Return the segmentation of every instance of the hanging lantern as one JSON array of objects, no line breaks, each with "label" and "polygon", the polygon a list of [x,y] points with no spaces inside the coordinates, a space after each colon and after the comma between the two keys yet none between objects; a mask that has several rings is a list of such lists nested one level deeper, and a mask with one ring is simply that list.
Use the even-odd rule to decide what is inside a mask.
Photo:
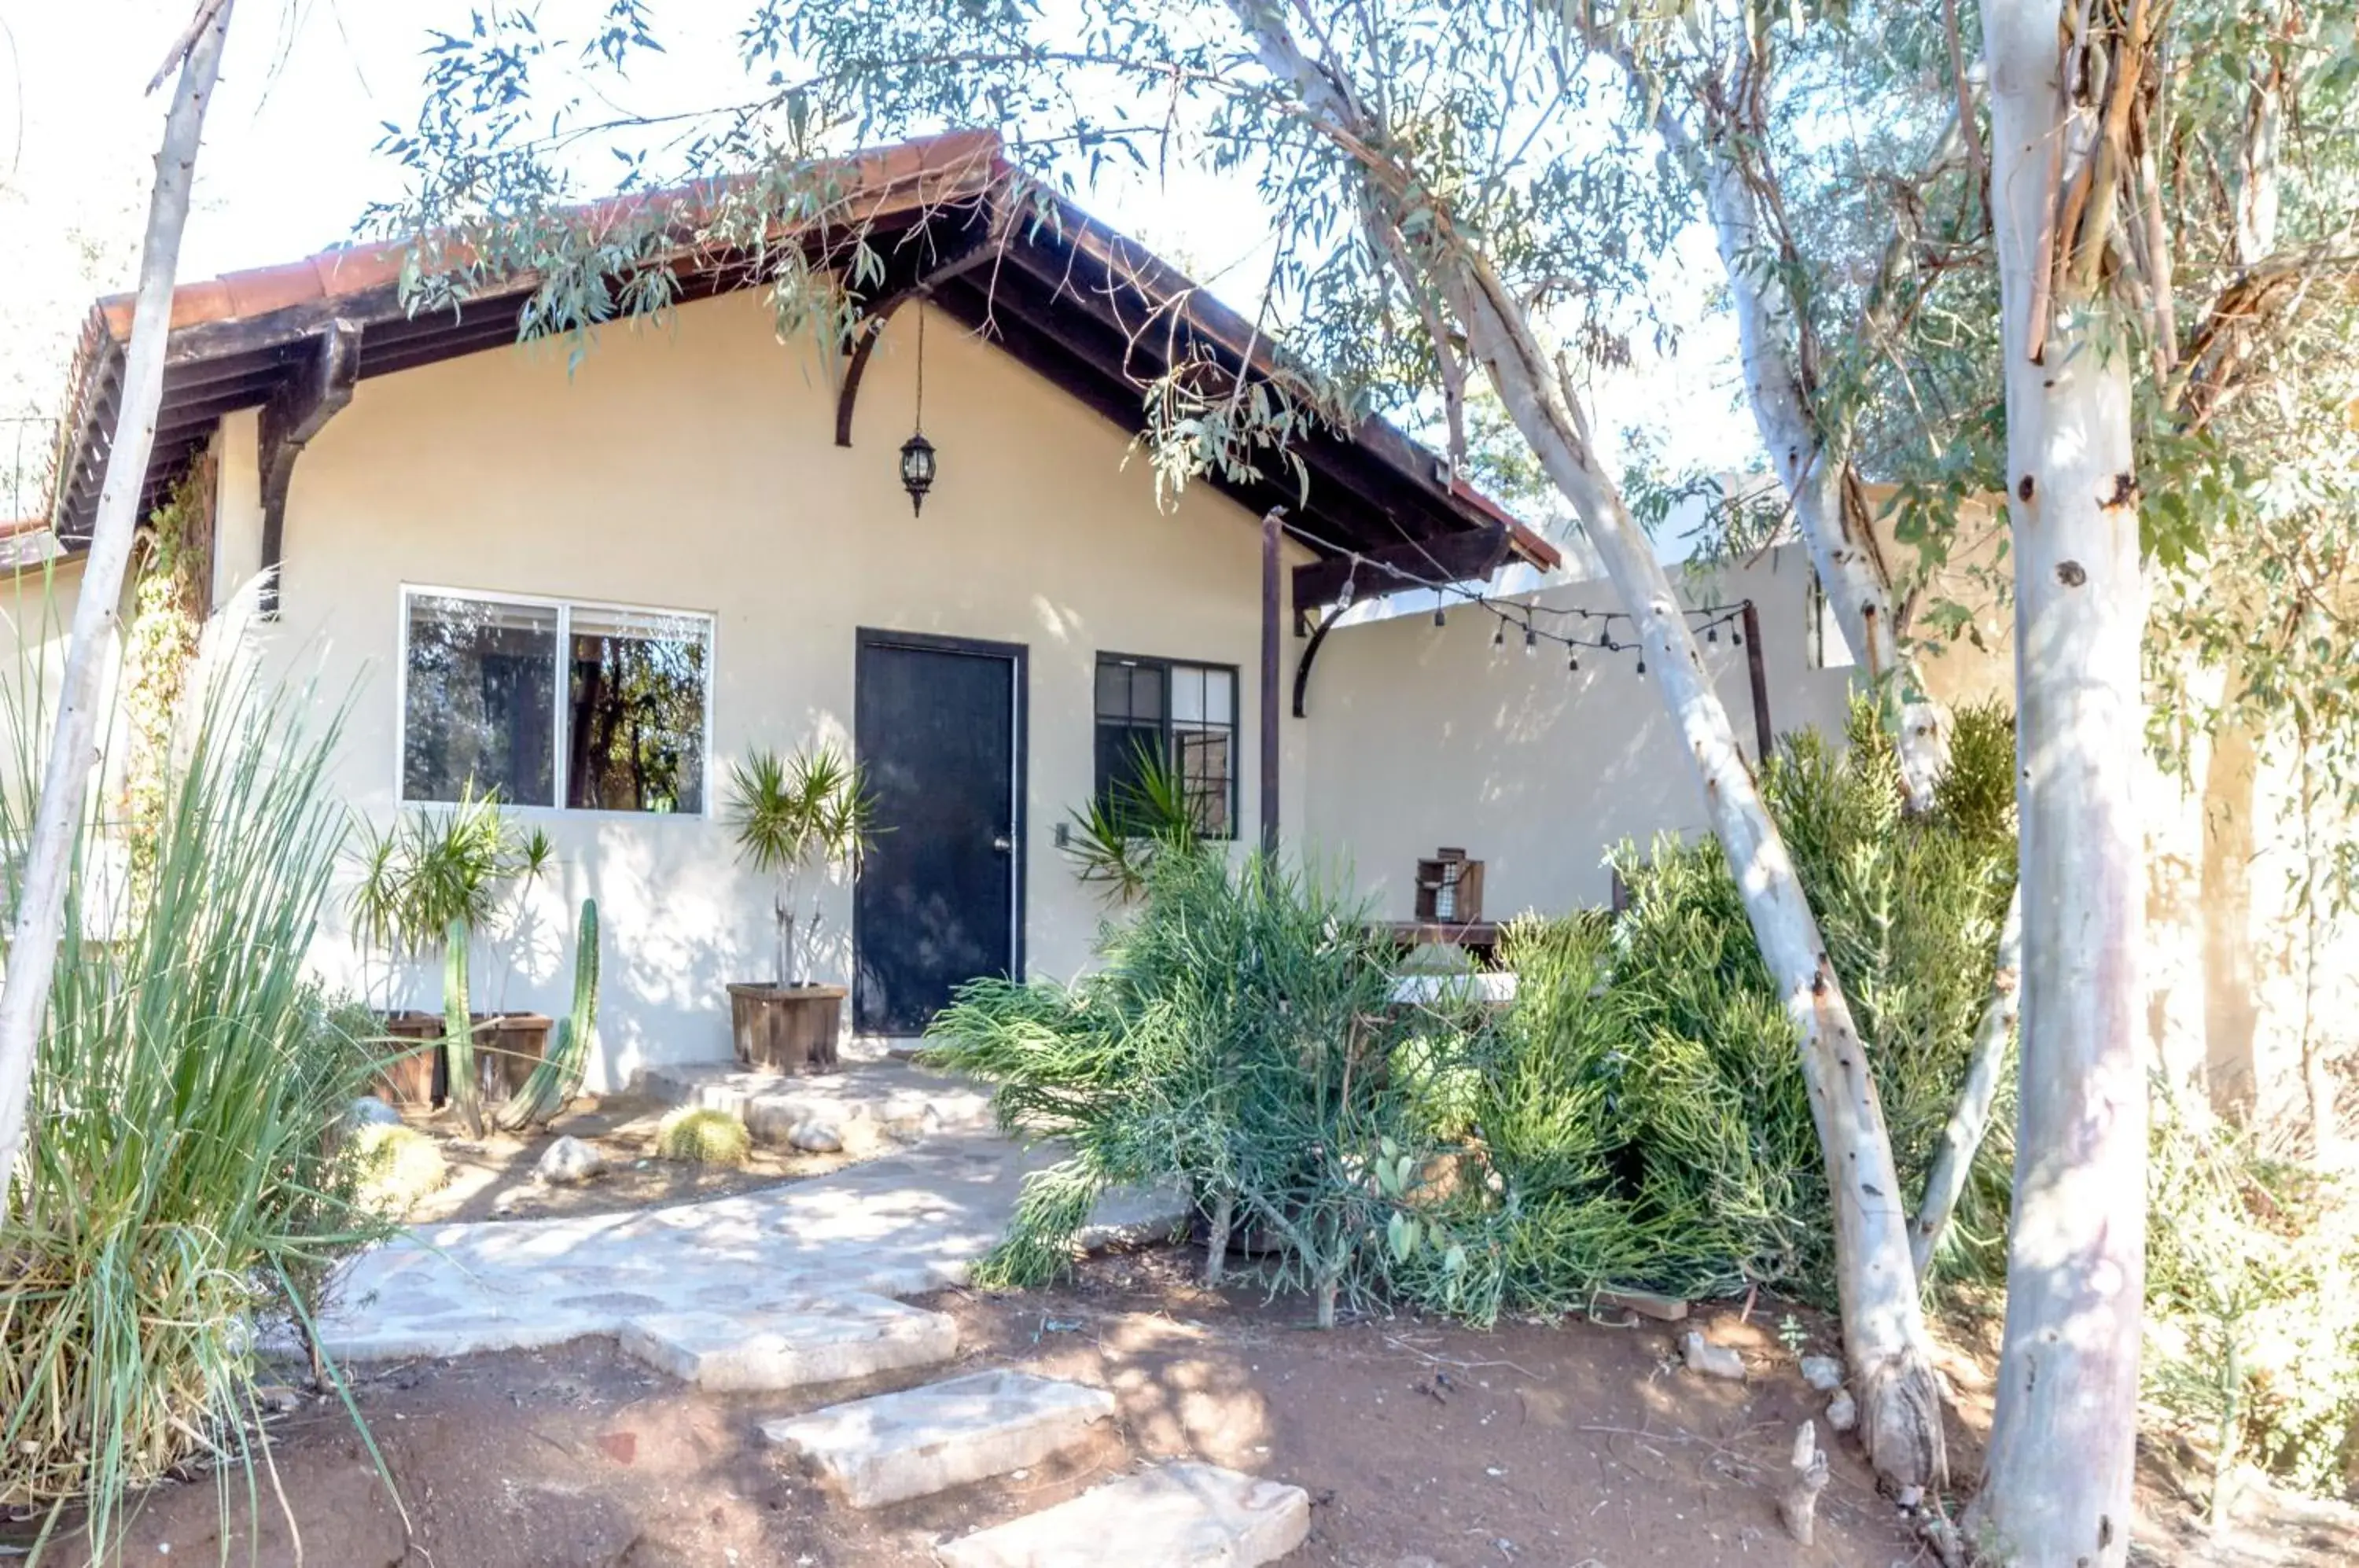
[{"label": "hanging lantern", "polygon": [[899,471],[903,487],[912,500],[913,517],[921,515],[923,500],[931,488],[937,474],[936,449],[922,434],[924,299],[918,300],[918,323],[915,429],[911,437],[899,449]]},{"label": "hanging lantern", "polygon": [[903,486],[912,499],[913,516],[921,514],[922,503],[934,480],[937,469],[935,447],[920,432],[913,435],[900,449],[900,474]]}]

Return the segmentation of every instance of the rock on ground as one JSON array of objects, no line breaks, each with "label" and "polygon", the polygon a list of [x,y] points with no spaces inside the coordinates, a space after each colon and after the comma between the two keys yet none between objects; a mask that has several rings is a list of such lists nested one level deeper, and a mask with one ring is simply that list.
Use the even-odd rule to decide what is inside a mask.
[{"label": "rock on ground", "polygon": [[1844,1378],[1844,1369],[1842,1363],[1834,1357],[1821,1356],[1804,1356],[1799,1360],[1799,1374],[1810,1387],[1821,1393],[1831,1393],[1842,1386]]},{"label": "rock on ground", "polygon": [[391,1105],[373,1096],[360,1096],[352,1101],[342,1118],[342,1128],[346,1136],[370,1126],[401,1126],[400,1114]]},{"label": "rock on ground", "polygon": [[843,1138],[840,1129],[826,1120],[813,1118],[796,1127],[791,1132],[788,1140],[791,1148],[799,1151],[815,1153],[838,1153],[843,1149]]},{"label": "rock on ground", "polygon": [[605,1164],[603,1155],[592,1146],[571,1136],[558,1138],[543,1153],[536,1166],[535,1179],[546,1184],[561,1185],[586,1181],[602,1172]]},{"label": "rock on ground", "polygon": [[1688,1368],[1701,1375],[1739,1381],[1745,1377],[1745,1367],[1741,1354],[1732,1347],[1714,1345],[1708,1341],[1701,1330],[1690,1330],[1682,1339],[1682,1357]]}]

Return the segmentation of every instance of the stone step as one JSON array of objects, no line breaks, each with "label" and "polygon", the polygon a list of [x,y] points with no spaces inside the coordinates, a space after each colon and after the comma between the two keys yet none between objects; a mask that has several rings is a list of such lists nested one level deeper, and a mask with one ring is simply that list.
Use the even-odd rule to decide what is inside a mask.
[{"label": "stone step", "polygon": [[766,1422],[760,1429],[766,1442],[799,1454],[856,1507],[873,1508],[1040,1463],[1084,1439],[1092,1423],[1112,1418],[1115,1402],[1106,1391],[1008,1369],[996,1369]]},{"label": "stone step", "polygon": [[1309,1497],[1304,1489],[1199,1463],[1172,1463],[1095,1488],[1071,1501],[984,1530],[936,1549],[945,1568],[1089,1568],[1118,1559],[1127,1568],[1250,1568],[1282,1558],[1301,1544],[1309,1532]]},{"label": "stone step", "polygon": [[992,1121],[989,1087],[952,1076],[927,1072],[901,1062],[847,1062],[839,1072],[804,1076],[785,1076],[740,1069],[730,1063],[659,1064],[643,1069],[635,1082],[637,1090],[662,1103],[721,1110],[743,1120],[757,1142],[794,1145],[797,1134],[823,1130],[840,1143],[864,1126],[885,1137],[909,1141],[942,1131],[984,1127]]},{"label": "stone step", "polygon": [[759,1309],[690,1310],[641,1315],[625,1323],[617,1337],[626,1353],[683,1381],[712,1391],[777,1390],[947,1362],[958,1349],[956,1320],[873,1294],[853,1293]]}]

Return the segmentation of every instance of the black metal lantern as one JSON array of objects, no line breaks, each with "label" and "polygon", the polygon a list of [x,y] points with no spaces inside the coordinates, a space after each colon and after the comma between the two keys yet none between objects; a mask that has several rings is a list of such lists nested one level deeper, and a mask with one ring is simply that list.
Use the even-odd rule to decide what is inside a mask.
[{"label": "black metal lantern", "polygon": [[921,432],[914,434],[900,449],[900,474],[903,486],[912,499],[913,516],[921,514],[922,503],[932,485],[936,474],[936,450]]},{"label": "black metal lantern", "polygon": [[936,448],[922,434],[924,300],[918,300],[918,330],[916,387],[916,422],[912,436],[900,447],[899,470],[903,486],[912,500],[913,517],[921,515],[923,500],[931,488],[937,474]]}]

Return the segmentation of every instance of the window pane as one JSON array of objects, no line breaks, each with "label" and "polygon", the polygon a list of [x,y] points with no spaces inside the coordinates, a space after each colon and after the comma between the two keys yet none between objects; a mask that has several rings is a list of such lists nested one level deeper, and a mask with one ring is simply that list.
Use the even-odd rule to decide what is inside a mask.
[{"label": "window pane", "polygon": [[1233,724],[1234,713],[1234,696],[1236,676],[1234,671],[1223,670],[1205,671],[1206,721],[1219,724]]},{"label": "window pane", "polygon": [[554,735],[558,611],[552,606],[514,604],[447,596],[416,595],[408,601],[403,772],[403,799],[422,801],[455,801],[470,783],[479,791],[494,790],[512,804],[554,804]]},{"label": "window pane", "polygon": [[1211,838],[1231,837],[1233,825],[1230,819],[1232,735],[1228,730],[1183,731],[1175,736],[1179,769],[1197,830]]},{"label": "window pane", "polygon": [[699,618],[578,608],[571,613],[566,805],[572,808],[665,812],[702,811],[708,644],[707,625]]}]

